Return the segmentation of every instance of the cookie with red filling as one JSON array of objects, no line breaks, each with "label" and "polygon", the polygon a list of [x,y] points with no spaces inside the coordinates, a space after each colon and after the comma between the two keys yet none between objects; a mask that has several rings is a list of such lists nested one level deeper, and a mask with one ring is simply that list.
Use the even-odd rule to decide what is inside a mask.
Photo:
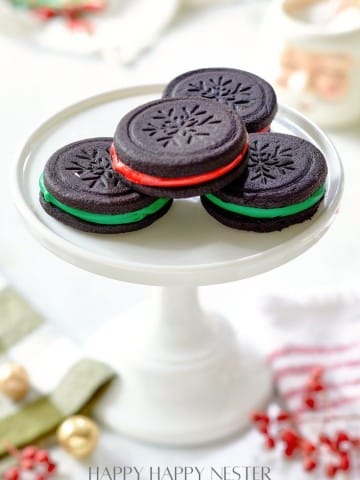
[{"label": "cookie with red filling", "polygon": [[228,106],[241,116],[249,133],[258,132],[265,132],[270,130],[270,125],[277,111],[277,101],[275,92],[271,85],[263,79],[249,72],[236,69],[226,68],[206,68],[193,71],[187,72],[175,78],[169,83],[164,92],[164,97],[199,97],[215,101]]},{"label": "cookie with red filling", "polygon": [[137,107],[122,118],[116,130],[111,151],[113,169],[121,175],[123,181],[139,192],[156,197],[182,198],[195,196],[219,190],[240,176],[246,168],[248,153],[248,138],[244,123],[232,109],[210,100],[199,98],[170,98],[157,100]]}]

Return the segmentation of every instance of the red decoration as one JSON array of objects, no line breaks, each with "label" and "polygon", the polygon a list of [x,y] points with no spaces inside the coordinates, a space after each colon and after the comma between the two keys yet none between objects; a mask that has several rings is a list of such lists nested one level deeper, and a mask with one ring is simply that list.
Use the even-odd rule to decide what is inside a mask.
[{"label": "red decoration", "polygon": [[313,459],[310,457],[305,457],[303,464],[304,470],[310,472],[316,469],[317,467],[317,462]]},{"label": "red decoration", "polygon": [[71,29],[83,30],[91,36],[94,32],[94,27],[93,23],[84,17],[84,15],[98,13],[104,10],[105,4],[102,0],[88,0],[85,4],[75,7],[59,9],[48,7],[37,7],[33,9],[34,14],[42,21],[48,21],[56,17],[62,17],[66,20],[68,28]]},{"label": "red decoration", "polygon": [[309,380],[305,383],[304,394],[304,407],[311,410],[314,410],[318,408],[318,395],[326,391],[326,387],[324,381],[324,369],[320,367],[316,367],[312,369]]},{"label": "red decoration", "polygon": [[[9,454],[17,460],[17,465],[9,469],[3,476],[3,480],[22,480],[24,473],[26,479],[37,480],[49,480],[56,472],[57,468],[57,464],[53,462],[48,451],[39,449],[35,446],[30,446],[21,451],[19,451],[10,444],[6,444]],[[30,478],[29,475],[33,475]]]},{"label": "red decoration", "polygon": [[325,473],[328,478],[334,478],[335,476],[338,472],[338,467],[336,465],[330,464],[326,466]]},{"label": "red decoration", "polygon": [[[351,471],[352,465],[352,457],[360,456],[360,437],[355,437],[344,430],[340,430],[331,436],[323,432],[318,435],[317,441],[311,441],[303,436],[296,428],[298,416],[285,411],[280,411],[271,418],[268,412],[257,411],[252,414],[252,421],[257,429],[264,437],[266,447],[271,450],[280,444],[284,457],[302,460],[304,471],[311,472],[322,469],[326,478],[335,478],[338,474]],[[310,377],[304,387],[304,404],[305,410],[311,410],[320,406],[319,400],[325,400],[324,396],[327,389],[324,380],[324,369],[316,368],[311,371]],[[324,426],[332,421],[347,420],[354,420],[354,416],[324,417]]]},{"label": "red decoration", "polygon": [[288,421],[290,417],[288,413],[283,411],[281,412],[277,415],[277,421],[280,422]]},{"label": "red decoration", "polygon": [[266,445],[268,449],[274,449],[276,445],[276,442],[274,438],[269,436],[267,437],[266,438]]},{"label": "red decoration", "polygon": [[309,396],[305,398],[304,401],[305,406],[310,409],[314,409],[316,408],[316,404],[315,399],[311,396]]},{"label": "red decoration", "polygon": [[[360,455],[360,438],[352,437],[345,431],[339,431],[332,438],[324,434],[320,434],[316,442],[312,442],[305,438],[292,427],[296,420],[291,415],[287,413],[288,419],[286,425],[283,415],[270,419],[264,433],[264,418],[269,417],[266,412],[258,412],[251,417],[259,432],[265,436],[265,446],[270,449],[274,448],[279,444],[282,444],[283,454],[286,458],[298,458],[302,459],[304,470],[310,472],[317,470],[319,466],[323,465],[324,471],[327,478],[334,478],[338,473],[351,471],[351,455]],[[331,457],[332,463],[324,464],[324,459]]]}]

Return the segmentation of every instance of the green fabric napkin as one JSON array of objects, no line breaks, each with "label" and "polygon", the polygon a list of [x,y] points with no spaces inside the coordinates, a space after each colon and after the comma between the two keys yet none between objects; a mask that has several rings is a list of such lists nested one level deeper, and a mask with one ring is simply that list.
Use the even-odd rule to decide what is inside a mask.
[{"label": "green fabric napkin", "polygon": [[82,358],[78,347],[70,340],[62,335],[53,327],[46,323],[42,317],[13,289],[7,287],[0,291],[0,364],[9,361],[18,363],[25,367],[31,379],[32,390],[23,402],[16,404],[0,393],[0,458],[7,453],[3,442],[7,441],[19,448],[35,442],[53,433],[62,421],[71,415],[87,411],[114,377],[114,372],[106,365],[94,359]]}]

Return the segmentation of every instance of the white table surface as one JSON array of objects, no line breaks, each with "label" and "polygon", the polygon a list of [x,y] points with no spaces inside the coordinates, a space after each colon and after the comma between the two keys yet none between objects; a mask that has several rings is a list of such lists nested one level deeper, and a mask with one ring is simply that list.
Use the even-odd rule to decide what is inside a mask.
[{"label": "white table surface", "polygon": [[[26,136],[45,118],[66,105],[92,94],[132,84],[163,83],[182,71],[203,66],[231,66],[258,71],[251,50],[240,44],[245,35],[256,44],[256,30],[253,23],[258,17],[258,7],[244,8],[235,3],[200,11],[191,17],[182,18],[164,35],[155,48],[148,52],[132,66],[122,67],[105,63],[99,59],[58,56],[0,37],[0,129],[1,135],[0,216],[0,271],[43,313],[69,335],[82,343],[106,317],[110,317],[149,295],[149,288],[121,283],[95,276],[64,263],[41,247],[25,229],[11,202],[8,179],[11,166]],[[241,294],[250,298],[256,297],[256,304],[261,304],[261,299],[273,294],[290,296],[301,293],[305,296],[321,291],[330,292],[356,291],[360,269],[360,257],[358,250],[360,235],[360,217],[358,207],[360,168],[360,124],[340,132],[329,132],[343,159],[346,177],[345,193],[339,216],[330,231],[321,242],[301,257],[278,269],[250,280],[201,289],[203,301],[218,309],[234,308]],[[273,464],[273,479],[284,478],[283,462],[275,462],[276,455],[264,453],[255,434],[247,434],[223,444],[202,449],[173,450],[144,445],[108,432],[103,432],[100,446],[92,460],[92,464],[111,465],[220,465]],[[64,477],[79,480],[88,478],[87,461],[83,466],[57,450],[54,454],[61,459]],[[270,349],[268,328],[259,331],[257,322],[246,322],[247,330],[265,349]],[[241,306],[241,319],[256,313]],[[294,467],[291,478],[301,478]],[[118,302],[112,301],[116,292]]]}]

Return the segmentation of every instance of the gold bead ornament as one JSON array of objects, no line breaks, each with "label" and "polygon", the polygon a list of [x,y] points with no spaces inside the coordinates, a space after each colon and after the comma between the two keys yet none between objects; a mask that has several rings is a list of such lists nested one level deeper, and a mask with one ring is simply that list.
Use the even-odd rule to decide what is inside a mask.
[{"label": "gold bead ornament", "polygon": [[13,401],[17,402],[23,399],[28,393],[30,389],[30,380],[27,372],[24,367],[15,363],[7,363],[0,366],[0,390],[5,396],[9,397]]},{"label": "gold bead ornament", "polygon": [[60,426],[57,433],[57,439],[59,444],[71,455],[76,458],[81,459],[90,455],[95,449],[98,443],[99,435],[99,428],[92,420],[84,416],[78,415],[77,416],[73,416],[64,421]]}]

